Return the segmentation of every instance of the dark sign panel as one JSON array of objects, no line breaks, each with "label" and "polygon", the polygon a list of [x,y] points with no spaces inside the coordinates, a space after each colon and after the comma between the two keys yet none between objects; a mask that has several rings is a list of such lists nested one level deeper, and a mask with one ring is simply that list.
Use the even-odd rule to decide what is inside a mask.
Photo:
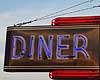
[{"label": "dark sign panel", "polygon": [[100,54],[99,47],[99,32],[100,28],[99,27],[100,25],[78,25],[75,26],[61,26],[63,27],[58,26],[54,27],[50,26],[31,26],[13,27],[8,27],[7,30],[6,46],[5,57],[4,71],[48,71],[60,69],[94,69],[98,70],[99,68],[99,52]]}]

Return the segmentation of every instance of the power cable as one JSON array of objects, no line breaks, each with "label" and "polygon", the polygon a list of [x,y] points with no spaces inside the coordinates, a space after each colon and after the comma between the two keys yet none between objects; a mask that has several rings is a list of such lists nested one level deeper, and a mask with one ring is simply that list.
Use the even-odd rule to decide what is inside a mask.
[{"label": "power cable", "polygon": [[95,8],[100,7],[100,5],[96,6],[94,6],[86,8],[73,11],[70,12],[57,15],[44,18],[43,19],[43,20],[46,19],[55,17],[64,15],[69,14],[70,14],[83,11],[88,10]]},{"label": "power cable", "polygon": [[39,20],[46,17],[56,14],[62,12],[66,10],[68,10],[72,8],[74,8],[81,5],[86,4],[86,3],[94,1],[95,0],[87,0],[87,1],[74,5],[70,7],[68,7],[64,9],[58,11],[47,15],[42,17],[38,18]]},{"label": "power cable", "polygon": [[[67,14],[69,14],[82,11],[90,9],[97,7],[98,6],[95,6],[88,8],[83,9],[74,11],[67,13],[56,15],[53,14],[55,14],[59,13],[66,10],[79,6],[89,2],[92,2],[94,0],[90,0],[83,2],[70,7],[63,9],[53,13],[47,15],[39,18],[36,18],[36,19],[25,22],[16,24],[13,26],[20,26],[34,22],[40,20],[48,19],[49,18],[55,17]],[[54,15],[55,16],[51,16],[53,15]]]}]

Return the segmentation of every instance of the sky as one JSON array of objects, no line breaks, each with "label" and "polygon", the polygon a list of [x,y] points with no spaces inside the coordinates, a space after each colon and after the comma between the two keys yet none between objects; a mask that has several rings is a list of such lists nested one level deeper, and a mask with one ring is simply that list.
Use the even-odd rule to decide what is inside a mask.
[{"label": "sky", "polygon": [[[46,80],[50,80],[48,76],[48,72],[41,72],[37,73],[33,72],[23,73],[24,72],[18,73],[19,72],[15,73],[11,73],[5,72],[3,70],[4,59],[5,51],[6,33],[7,26],[15,25],[14,24],[26,21],[36,19],[34,18],[38,18],[46,15],[66,8],[82,2],[86,1],[88,0],[0,0],[0,80],[21,80],[23,79],[28,80],[26,79],[33,80],[42,80],[40,79]],[[97,8],[93,9],[82,12],[75,13],[66,15],[59,16],[57,17],[61,17],[78,16],[95,15],[100,15],[100,8]],[[88,3],[75,8],[64,11],[60,13],[58,14],[60,14],[76,10],[85,8],[93,6],[100,5],[100,0],[94,0]],[[43,20],[36,22],[35,22],[31,24],[27,24],[30,25],[49,25],[51,24],[51,20],[55,18],[56,17],[48,19],[41,21]]]}]

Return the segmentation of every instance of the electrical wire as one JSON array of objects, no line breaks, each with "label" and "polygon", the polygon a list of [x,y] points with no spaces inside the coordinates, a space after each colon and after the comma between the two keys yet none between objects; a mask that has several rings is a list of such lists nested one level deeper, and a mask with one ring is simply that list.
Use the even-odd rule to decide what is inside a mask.
[{"label": "electrical wire", "polygon": [[44,19],[42,20],[51,18],[64,15],[69,14],[70,14],[83,11],[89,10],[95,8],[100,7],[100,5],[96,6],[94,6],[86,8],[73,11],[70,12],[57,15],[44,18],[42,18]]},{"label": "electrical wire", "polygon": [[94,0],[89,0],[84,2],[83,2],[70,7],[63,9],[53,13],[47,15],[39,18],[36,18],[36,19],[25,22],[16,24],[13,26],[20,26],[31,23],[37,21],[46,19],[55,17],[68,14],[74,13],[87,10],[98,7],[100,7],[100,6],[95,6],[87,8],[74,11],[62,14],[57,15],[53,15],[59,13],[66,10],[79,6],[89,2],[92,2]]},{"label": "electrical wire", "polygon": [[87,3],[90,2],[95,1],[93,0],[87,0],[87,1],[74,5],[70,7],[65,8],[56,12],[49,14],[40,18],[38,18],[39,20],[46,17],[59,13],[64,11],[67,10],[71,9],[76,7]]}]

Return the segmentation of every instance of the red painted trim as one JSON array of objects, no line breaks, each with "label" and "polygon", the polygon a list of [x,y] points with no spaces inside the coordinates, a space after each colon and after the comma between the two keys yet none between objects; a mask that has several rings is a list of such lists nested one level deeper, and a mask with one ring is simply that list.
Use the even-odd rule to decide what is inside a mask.
[{"label": "red painted trim", "polygon": [[49,73],[49,77],[52,79],[59,78],[95,78],[96,76],[96,78],[99,77],[100,77],[100,75],[99,70],[56,70],[54,71],[53,71]]},{"label": "red painted trim", "polygon": [[76,24],[74,25],[78,24],[76,25],[82,25],[87,24],[87,25],[100,24],[100,16],[83,16],[81,17],[68,17],[56,18],[52,20],[51,25],[56,26],[61,26],[72,25]]}]

